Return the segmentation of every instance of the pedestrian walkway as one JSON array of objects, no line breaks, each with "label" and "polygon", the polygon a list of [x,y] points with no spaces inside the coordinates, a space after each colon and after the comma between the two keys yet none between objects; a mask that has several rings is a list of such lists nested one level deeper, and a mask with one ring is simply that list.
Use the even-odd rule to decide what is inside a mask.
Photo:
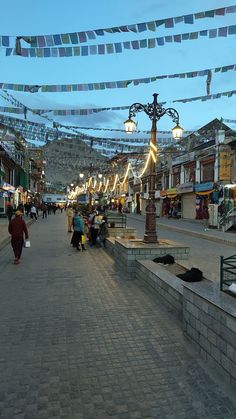
[{"label": "pedestrian walkway", "polygon": [[[236,232],[223,232],[217,229],[211,228],[207,231],[204,231],[203,224],[202,220],[196,220],[174,219],[169,219],[165,217],[157,218],[157,226],[168,228],[173,230],[179,232],[191,235],[195,237],[204,238],[211,241],[220,242],[230,245],[235,246],[236,244]],[[133,214],[128,214],[128,219],[133,219],[138,220],[145,221],[145,215]]]},{"label": "pedestrian walkway", "polygon": [[198,357],[190,344],[183,336],[180,324],[171,311],[162,304],[155,294],[138,281],[127,281],[125,275],[116,271],[111,257],[102,249],[90,248],[85,252],[79,252],[70,246],[70,236],[67,232],[65,214],[58,214],[33,224],[30,229],[31,248],[23,250],[21,265],[12,265],[13,256],[9,245],[0,252],[1,277],[0,283],[0,417],[4,419],[107,419],[141,419],[148,418],[167,419],[186,418],[235,419],[235,408],[228,388]]}]

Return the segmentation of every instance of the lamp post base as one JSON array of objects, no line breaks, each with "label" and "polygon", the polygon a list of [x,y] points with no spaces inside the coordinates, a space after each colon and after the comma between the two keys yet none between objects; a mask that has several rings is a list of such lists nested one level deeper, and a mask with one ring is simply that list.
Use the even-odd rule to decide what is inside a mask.
[{"label": "lamp post base", "polygon": [[144,237],[143,242],[146,243],[158,243],[158,239],[156,234],[148,233],[149,234],[144,234]]},{"label": "lamp post base", "polygon": [[146,216],[145,229],[144,240],[142,240],[146,243],[158,243],[158,240],[156,230],[156,211],[154,199],[153,197],[154,193],[155,192],[151,192],[151,198],[149,198],[146,208]]}]

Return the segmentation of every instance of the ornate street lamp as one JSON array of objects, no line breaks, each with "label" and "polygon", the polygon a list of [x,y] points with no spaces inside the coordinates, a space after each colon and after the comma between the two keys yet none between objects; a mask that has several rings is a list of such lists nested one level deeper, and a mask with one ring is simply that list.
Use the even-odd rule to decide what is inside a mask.
[{"label": "ornate street lamp", "polygon": [[172,130],[173,136],[176,140],[182,137],[183,129],[179,125],[179,113],[173,108],[163,108],[157,101],[158,93],[153,93],[153,102],[145,105],[138,103],[132,104],[129,109],[129,118],[124,122],[125,126],[126,132],[130,133],[134,132],[136,125],[134,121],[131,118],[135,116],[137,112],[145,112],[152,121],[150,144],[150,152],[151,156],[149,166],[149,193],[148,202],[146,208],[146,220],[145,227],[144,242],[149,243],[157,243],[158,241],[156,230],[156,218],[155,195],[156,166],[157,144],[157,140],[156,136],[157,132],[157,122],[162,116],[166,115],[170,116],[173,121],[176,125]]}]

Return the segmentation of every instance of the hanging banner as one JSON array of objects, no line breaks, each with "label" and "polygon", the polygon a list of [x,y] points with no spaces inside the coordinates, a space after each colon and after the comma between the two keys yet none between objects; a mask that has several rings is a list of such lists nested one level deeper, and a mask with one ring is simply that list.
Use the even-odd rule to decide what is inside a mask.
[{"label": "hanging banner", "polygon": [[156,38],[152,38],[114,43],[110,43],[94,45],[89,45],[70,47],[58,47],[36,48],[21,48],[20,54],[16,48],[6,48],[6,56],[12,56],[17,55],[26,58],[63,58],[77,56],[83,57],[93,55],[100,55],[121,53],[127,50],[135,50],[156,48],[171,43],[180,43],[183,41],[190,41],[205,37],[211,39],[219,37],[225,37],[236,34],[236,25],[232,25],[213,29],[209,29],[193,32],[181,34],[171,35]]},{"label": "hanging banner", "polygon": [[138,86],[141,84],[147,84],[152,83],[158,80],[167,79],[171,79],[175,78],[186,79],[199,77],[203,77],[207,76],[209,71],[216,73],[224,73],[230,71],[236,71],[236,64],[234,64],[225,66],[213,68],[214,69],[197,70],[189,72],[179,73],[164,75],[159,75],[155,76],[136,79],[132,78],[125,80],[105,82],[98,82],[83,84],[74,84],[52,85],[30,85],[26,84],[6,83],[0,83],[0,89],[5,90],[11,90],[15,91],[35,93],[39,92],[44,93],[48,92],[53,93],[80,92],[98,90],[112,89],[119,88],[127,88],[130,86]]},{"label": "hanging banner", "polygon": [[[16,36],[18,43],[23,41],[29,44],[33,47],[40,48],[57,46],[82,44],[107,34],[129,33],[127,32],[138,33],[149,31],[155,32],[158,28],[163,27],[167,29],[176,27],[174,26],[179,23],[192,25],[200,19],[220,17],[224,17],[228,14],[236,13],[236,7],[234,4],[233,6],[225,7],[203,11],[192,14],[184,15],[145,22],[113,27],[77,32],[58,34],[41,35],[31,36]],[[10,40],[14,37],[10,36],[0,36],[0,46],[6,47],[10,47]]]},{"label": "hanging banner", "polygon": [[230,151],[220,151],[219,154],[219,180],[231,181],[231,164],[232,163],[231,159],[231,155]]}]

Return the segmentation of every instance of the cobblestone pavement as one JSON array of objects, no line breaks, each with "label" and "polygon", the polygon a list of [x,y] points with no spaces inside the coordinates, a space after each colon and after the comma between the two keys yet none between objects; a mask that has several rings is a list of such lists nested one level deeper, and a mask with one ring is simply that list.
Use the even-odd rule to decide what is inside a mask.
[{"label": "cobblestone pavement", "polygon": [[0,286],[0,417],[6,419],[86,419],[105,418],[122,419],[145,418],[170,419],[180,418],[235,419],[235,407],[231,399],[226,394],[227,386],[199,359],[183,336],[180,325],[171,311],[164,307],[156,296],[137,281],[127,281],[124,276],[115,271],[112,259],[101,249],[92,248],[82,253],[70,247],[64,213],[37,222],[30,227],[31,248],[24,250],[21,265],[12,265],[12,252],[9,246],[0,251],[1,280]]}]

